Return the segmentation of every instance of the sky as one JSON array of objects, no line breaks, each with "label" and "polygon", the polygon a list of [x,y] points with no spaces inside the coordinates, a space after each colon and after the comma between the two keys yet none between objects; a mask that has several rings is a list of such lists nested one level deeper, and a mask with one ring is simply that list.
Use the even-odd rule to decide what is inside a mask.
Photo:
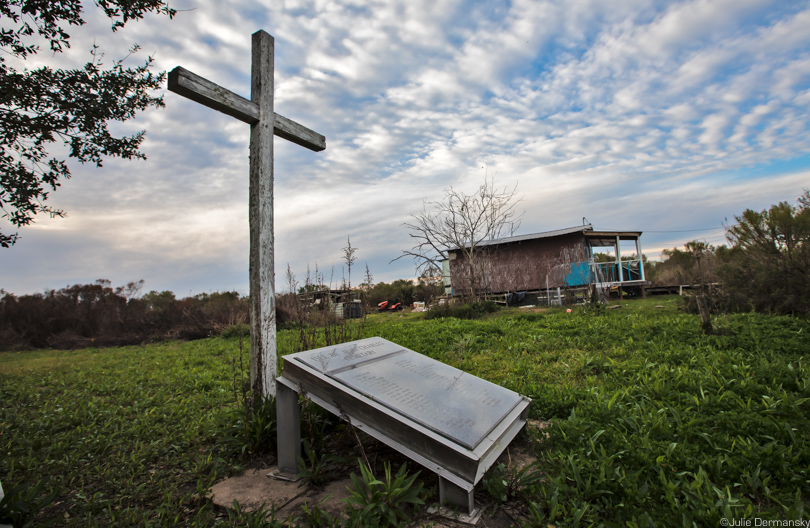
[{"label": "sky", "polygon": [[[357,251],[350,281],[361,283],[367,264],[375,283],[416,276],[411,259],[391,261],[413,245],[403,224],[421,210],[423,202],[441,200],[447,188],[473,193],[487,176],[500,188],[517,186],[523,220],[516,234],[530,234],[591,223],[596,229],[642,231],[642,251],[650,258],[693,239],[725,244],[724,227],[747,208],[761,210],[781,201],[795,202],[810,180],[810,2],[738,0],[655,1],[651,0],[468,1],[452,0],[358,1],[176,0],[170,5],[180,11],[174,19],[151,15],[113,34],[99,9],[85,2],[85,26],[71,29],[71,50],[56,56],[43,51],[24,66],[81,67],[95,42],[105,54],[105,64],[124,58],[134,42],[143,48],[123,63],[134,67],[153,55],[155,71],[167,71],[179,65],[247,98],[250,92],[251,34],[262,28],[275,37],[275,111],[326,136],[327,149],[319,154],[276,137],[274,199],[276,290],[287,291],[287,266],[300,283],[316,269],[336,287],[347,273],[341,256],[349,236]],[[111,128],[121,134],[146,130],[145,161],[107,160],[102,168],[69,162],[73,177],[49,195],[48,205],[68,211],[65,219],[38,216],[11,249],[0,249],[0,288],[18,295],[109,279],[115,286],[144,279],[143,292],[171,290],[179,297],[221,291],[248,292],[248,125],[164,89],[165,109],[152,109]],[[13,226],[0,218],[1,230],[13,233]]]}]

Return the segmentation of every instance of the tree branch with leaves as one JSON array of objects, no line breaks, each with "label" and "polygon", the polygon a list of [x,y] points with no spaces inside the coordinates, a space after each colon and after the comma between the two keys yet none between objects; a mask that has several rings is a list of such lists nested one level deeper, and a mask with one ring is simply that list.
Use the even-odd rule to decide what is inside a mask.
[{"label": "tree branch with leaves", "polygon": [[[0,29],[0,208],[2,217],[18,228],[31,224],[38,213],[46,213],[54,217],[64,217],[65,211],[45,205],[49,196],[71,173],[65,161],[49,153],[48,149],[59,143],[68,148],[70,158],[101,167],[105,158],[143,159],[147,156],[138,150],[144,138],[144,131],[129,136],[115,137],[108,129],[108,123],[126,121],[147,108],[164,106],[162,97],[154,97],[149,92],[162,88],[166,73],[153,74],[150,69],[154,60],[149,56],[141,66],[124,68],[124,59],[112,62],[109,68],[104,68],[103,55],[94,43],[91,52],[91,60],[81,69],[55,69],[48,67],[19,71],[7,63],[6,54],[23,61],[39,52],[40,46],[29,39],[44,39],[52,53],[60,53],[71,45],[67,27],[84,25],[81,0],[0,0],[0,16],[17,29]],[[177,13],[162,0],[95,0],[110,21],[112,31],[116,31],[132,20],[142,19],[149,12],[173,17]],[[0,231],[0,247],[9,247],[17,241],[18,233],[7,234]],[[140,50],[135,44],[129,54]]]},{"label": "tree branch with leaves", "polygon": [[798,198],[796,207],[784,201],[762,211],[746,210],[739,216],[735,216],[737,224],[726,228],[726,236],[732,247],[717,252],[722,263],[718,271],[723,283],[728,306],[739,309],[752,309],[765,312],[810,314],[810,191],[806,191]]}]

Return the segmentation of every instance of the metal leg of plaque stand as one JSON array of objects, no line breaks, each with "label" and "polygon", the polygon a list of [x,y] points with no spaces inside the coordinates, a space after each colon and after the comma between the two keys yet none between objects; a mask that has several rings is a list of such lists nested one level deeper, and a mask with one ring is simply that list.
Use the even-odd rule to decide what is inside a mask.
[{"label": "metal leg of plaque stand", "polygon": [[270,474],[271,477],[283,480],[295,481],[301,479],[296,477],[297,472],[297,460],[301,455],[300,416],[300,411],[297,392],[276,380],[276,403],[277,435],[278,469]]},{"label": "metal leg of plaque stand", "polygon": [[432,508],[428,510],[431,513],[437,513],[440,515],[469,524],[476,524],[480,517],[481,510],[475,508],[474,499],[474,489],[468,491],[446,479],[439,477],[440,508]]},{"label": "metal leg of plaque stand", "polygon": [[[2,487],[2,483],[0,483],[0,500],[2,500],[4,496],[3,488]],[[0,524],[0,528],[12,528],[12,526],[7,524]]]}]

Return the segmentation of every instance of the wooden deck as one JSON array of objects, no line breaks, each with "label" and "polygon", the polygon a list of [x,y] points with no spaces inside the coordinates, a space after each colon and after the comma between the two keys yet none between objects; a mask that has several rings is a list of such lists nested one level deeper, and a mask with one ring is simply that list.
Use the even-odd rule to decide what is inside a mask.
[{"label": "wooden deck", "polygon": [[[683,295],[684,291],[701,288],[701,284],[687,284],[685,285],[676,285],[658,286],[648,287],[645,289],[647,294],[657,295],[666,294],[674,294]],[[705,285],[711,287],[715,287],[719,285],[717,282]]]}]

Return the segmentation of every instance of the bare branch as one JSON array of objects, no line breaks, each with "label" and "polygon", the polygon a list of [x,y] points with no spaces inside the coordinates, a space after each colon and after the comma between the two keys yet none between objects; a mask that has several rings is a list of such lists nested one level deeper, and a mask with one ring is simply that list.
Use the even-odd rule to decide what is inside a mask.
[{"label": "bare branch", "polygon": [[444,199],[440,201],[423,202],[421,213],[412,216],[413,221],[402,224],[408,229],[415,245],[391,262],[404,257],[412,257],[419,271],[435,266],[441,269],[441,261],[447,259],[450,251],[459,251],[467,261],[470,286],[474,295],[481,285],[477,283],[482,263],[478,262],[481,251],[479,247],[483,242],[513,235],[520,225],[523,213],[517,214],[517,204],[523,199],[517,196],[517,187],[497,189],[493,178],[486,177],[475,193],[468,194],[451,187],[443,191]]}]

